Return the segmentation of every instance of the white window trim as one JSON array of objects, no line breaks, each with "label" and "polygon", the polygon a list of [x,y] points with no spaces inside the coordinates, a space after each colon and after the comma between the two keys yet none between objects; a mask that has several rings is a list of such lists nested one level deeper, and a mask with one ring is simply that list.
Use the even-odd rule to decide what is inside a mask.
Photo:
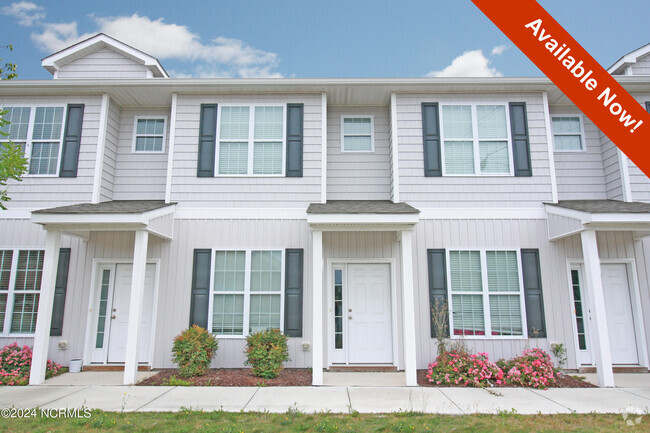
[{"label": "white window trim", "polygon": [[[375,145],[374,122],[374,115],[362,114],[358,115],[341,115],[340,127],[341,135],[340,133],[341,151],[343,153],[375,153]],[[344,144],[345,136],[360,136],[364,137],[368,134],[344,134],[344,119],[370,119],[370,132],[371,146],[370,150],[346,150]]]},{"label": "white window trim", "polygon": [[[551,116],[551,132],[553,139],[553,148],[554,152],[561,153],[577,153],[586,152],[587,144],[585,138],[585,133],[584,122],[582,114],[578,113],[552,113]],[[553,130],[553,119],[560,117],[576,117],[579,119],[580,129],[580,134],[570,134],[566,133],[562,134],[556,134]],[[555,145],[555,135],[568,136],[574,136],[579,135],[581,142],[581,149],[577,150],[571,149],[557,149]]]},{"label": "white window trim", "polygon": [[[244,298],[243,333],[242,335],[227,335],[215,334],[218,339],[244,339],[251,334],[249,333],[250,315],[250,299],[251,293],[256,294],[280,295],[280,331],[284,334],[284,321],[285,273],[285,248],[232,248],[217,248],[212,250],[210,277],[210,285],[208,315],[208,331],[212,334],[213,324],[213,313],[214,295],[220,294],[239,295],[243,294]],[[275,291],[271,292],[251,292],[250,288],[251,256],[253,251],[281,251],[281,288],[280,292]],[[243,292],[223,291],[214,291],[214,269],[216,252],[228,252],[231,251],[245,251],[245,280]]]},{"label": "white window trim", "polygon": [[[67,120],[67,106],[56,103],[40,103],[36,104],[15,104],[2,107],[2,111],[11,108],[30,108],[30,114],[27,135],[25,142],[25,147],[24,156],[27,160],[27,172],[22,176],[36,178],[40,177],[47,178],[59,177],[64,138]],[[61,133],[59,140],[58,139],[59,145],[58,157],[56,167],[56,173],[52,174],[30,174],[32,146],[32,142],[36,108],[51,108],[51,107],[64,109],[63,110]],[[37,142],[53,142],[58,140],[40,140]],[[11,141],[0,138],[0,142],[6,142]]]},{"label": "white window trim", "polygon": [[[285,177],[286,169],[286,150],[287,108],[287,103],[218,103],[216,135],[215,158],[215,165],[214,169],[215,177],[253,177],[257,178],[272,177]],[[254,149],[254,117],[255,107],[281,107],[283,108],[282,147],[282,171],[278,174],[253,174]],[[221,112],[223,107],[249,107],[249,120],[248,149],[247,174],[219,174],[220,146],[221,141],[220,134]],[[233,142],[243,142],[246,140],[222,140]],[[274,142],[279,140],[261,140],[263,141]]]},{"label": "white window trim", "polygon": [[[167,116],[148,116],[135,116],[134,121],[132,141],[132,153],[137,154],[165,154],[166,145],[165,145],[167,137]],[[162,149],[159,151],[146,151],[136,150],[136,140],[138,136],[143,137],[159,137],[159,134],[137,134],[137,126],[139,120],[159,120],[162,119],[164,123],[163,125],[162,142]]]},{"label": "white window trim", "polygon": [[[510,177],[514,176],[514,167],[512,143],[512,133],[511,128],[508,102],[499,101],[461,102],[449,102],[439,101],[440,132],[442,167],[442,175],[450,177]],[[508,135],[506,140],[508,153],[508,172],[498,173],[482,173],[480,167],[480,152],[479,141],[505,141],[496,139],[483,140],[479,140],[478,135],[478,125],[476,109],[479,105],[497,105],[505,107],[506,129]],[[472,141],[473,145],[474,167],[474,173],[462,174],[453,174],[447,173],[446,164],[445,152],[444,117],[443,106],[470,106],[472,118],[472,132],[473,138],[464,140],[458,139],[450,139],[456,141]]]},{"label": "white window trim", "polygon": [[[16,293],[15,287],[18,261],[18,256],[21,251],[44,251],[44,248],[40,247],[21,247],[17,248],[13,247],[1,248],[0,246],[0,250],[9,250],[13,251],[12,260],[12,264],[10,274],[9,289],[7,292],[7,299],[3,329],[0,333],[0,337],[34,337],[35,333],[14,333],[10,332],[13,313],[15,295]],[[19,294],[24,293],[40,293],[40,288],[36,291],[32,290],[26,291],[18,291]]]},{"label": "white window trim", "polygon": [[[524,340],[528,339],[527,321],[525,306],[525,295],[523,281],[523,274],[521,258],[521,252],[519,248],[450,248],[446,249],[447,294],[448,300],[449,335],[451,339],[471,339],[494,340]],[[492,335],[489,295],[503,295],[511,295],[518,294],[520,298],[520,307],[522,322],[522,336],[506,336]],[[512,251],[516,252],[519,284],[519,292],[489,292],[488,280],[486,251]],[[484,327],[485,335],[454,335],[452,296],[453,294],[470,295],[481,295],[482,297],[484,320]],[[478,251],[480,254],[482,287],[482,292],[472,291],[452,292],[451,281],[451,276],[450,253],[453,251]]]}]

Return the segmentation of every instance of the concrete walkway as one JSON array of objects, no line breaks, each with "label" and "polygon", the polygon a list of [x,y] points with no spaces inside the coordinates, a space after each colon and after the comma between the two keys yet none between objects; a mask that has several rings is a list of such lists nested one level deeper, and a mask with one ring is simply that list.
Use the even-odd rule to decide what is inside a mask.
[{"label": "concrete walkway", "polygon": [[345,413],[356,411],[362,413],[384,413],[404,411],[443,414],[495,413],[506,411],[520,414],[591,413],[648,413],[650,409],[650,388],[632,388],[552,389],[544,391],[518,388],[501,388],[494,390],[463,388],[347,387],[175,387],[48,385],[50,386],[0,387],[0,407],[72,409],[84,407],[109,411],[134,411],[149,412],[188,409],[208,411],[222,410],[235,412],[244,411],[264,411],[281,413],[290,410],[312,413],[322,412]]}]

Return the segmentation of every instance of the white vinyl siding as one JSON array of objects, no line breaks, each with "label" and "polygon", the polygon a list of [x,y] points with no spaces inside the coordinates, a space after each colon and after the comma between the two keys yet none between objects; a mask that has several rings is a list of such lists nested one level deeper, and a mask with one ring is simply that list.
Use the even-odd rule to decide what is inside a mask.
[{"label": "white vinyl siding", "polygon": [[213,279],[213,291],[210,318],[212,332],[220,336],[243,336],[265,329],[282,329],[282,307],[283,255],[281,250],[231,250],[229,251],[215,251]]},{"label": "white vinyl siding", "polygon": [[554,147],[555,151],[584,151],[584,140],[581,116],[566,116],[552,116],[552,125],[554,140]]},{"label": "white vinyl siding", "polygon": [[166,124],[166,118],[149,118],[135,117],[134,138],[133,151],[139,153],[159,153],[164,151]]},{"label": "white vinyl siding", "polygon": [[148,70],[146,66],[107,47],[85,55],[64,65],[61,66],[56,77],[58,79],[66,79],[70,78],[74,79],[85,78],[97,79],[106,78],[126,79],[135,78],[148,78]]},{"label": "white vinyl siding", "polygon": [[445,175],[472,175],[477,174],[500,175],[508,175],[512,172],[511,165],[509,129],[506,106],[502,104],[484,105],[470,104],[466,105],[442,105],[442,126]]},{"label": "white vinyl siding", "polygon": [[219,146],[217,166],[217,174],[222,175],[282,175],[284,170],[285,114],[284,106],[226,106],[219,107]]},{"label": "white vinyl siding", "polygon": [[44,251],[40,250],[0,250],[0,335],[12,335],[17,334],[30,335],[35,331],[40,289],[43,269]]},{"label": "white vinyl siding", "polygon": [[450,286],[452,335],[456,336],[523,337],[523,288],[521,282],[518,255],[518,251],[449,251],[449,276]]},{"label": "white vinyl siding", "polygon": [[374,152],[374,120],[372,116],[341,116],[341,134],[342,152]]}]

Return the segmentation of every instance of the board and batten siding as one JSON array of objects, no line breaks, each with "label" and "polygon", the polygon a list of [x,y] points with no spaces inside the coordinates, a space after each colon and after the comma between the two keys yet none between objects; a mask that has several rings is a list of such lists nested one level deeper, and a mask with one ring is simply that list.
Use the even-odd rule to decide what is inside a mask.
[{"label": "board and batten siding", "polygon": [[[178,202],[187,207],[221,207],[242,208],[246,207],[305,208],[312,202],[320,202],[321,182],[321,94],[287,94],[271,95],[252,95],[232,96],[178,95],[177,104],[176,134],[171,197],[171,201]],[[216,103],[222,106],[230,104],[269,104],[304,103],[303,177],[268,176],[233,176],[197,177],[198,144],[200,105]]]},{"label": "board and batten siding", "polygon": [[[541,202],[552,201],[551,182],[542,94],[524,93],[477,95],[421,94],[415,95],[397,94],[397,132],[399,151],[399,161],[400,201],[407,202],[417,208],[439,208],[460,207],[471,208],[494,207],[539,207]],[[493,103],[526,102],[530,144],[530,152],[533,177],[497,176],[458,176],[424,177],[422,121],[421,105],[423,102],[454,103]]]},{"label": "board and batten siding", "polygon": [[[113,200],[163,200],[165,196],[168,151],[170,109],[124,108],[121,111],[117,152],[117,159],[115,168]],[[164,148],[162,153],[154,153],[150,152],[142,153],[133,152],[134,142],[133,135],[136,116],[145,117],[166,117],[166,126]]]},{"label": "board and batten siding", "polygon": [[632,75],[650,75],[650,53],[638,59],[636,63],[630,66],[629,69]]},{"label": "board and batten siding", "polygon": [[[603,161],[604,157],[599,130],[588,117],[581,115],[584,128],[583,134],[585,150],[573,152],[560,152],[554,151],[558,196],[559,200],[602,199],[607,199],[606,186],[606,179]],[[568,114],[581,114],[576,106],[550,106],[550,116]]]},{"label": "board and batten siding", "polygon": [[118,148],[120,128],[120,124],[121,108],[114,100],[110,100],[108,111],[104,157],[102,170],[100,194],[101,201],[109,201],[113,199],[114,186],[115,180],[115,170],[117,163]]},{"label": "board and batten siding", "polygon": [[101,101],[101,96],[49,97],[33,97],[29,98],[7,97],[0,97],[0,106],[29,106],[36,107],[40,105],[55,106],[66,108],[67,104],[85,104],[84,110],[77,177],[65,178],[54,176],[36,176],[24,175],[21,182],[9,181],[7,189],[12,200],[7,203],[8,209],[40,209],[91,201],[94,177],[95,162],[100,119]]},{"label": "board and batten siding", "polygon": [[109,48],[102,48],[94,52],[72,61],[60,67],[57,76],[58,79],[69,79],[90,78],[94,79],[103,78],[119,78],[123,79],[132,78],[147,78],[147,68],[143,65]]},{"label": "board and batten siding", "polygon": [[[391,200],[391,193],[389,126],[390,121],[387,107],[341,107],[337,106],[328,108],[327,167],[327,200]],[[374,150],[370,152],[342,152],[341,133],[341,125],[342,117],[347,115],[358,116],[372,115],[374,120]]]}]

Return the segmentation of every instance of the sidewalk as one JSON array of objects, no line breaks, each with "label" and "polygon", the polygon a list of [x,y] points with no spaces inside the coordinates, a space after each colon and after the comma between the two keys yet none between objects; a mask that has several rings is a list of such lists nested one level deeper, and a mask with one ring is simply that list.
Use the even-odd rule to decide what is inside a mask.
[{"label": "sidewalk", "polygon": [[346,387],[161,387],[123,386],[50,386],[0,387],[0,407],[73,409],[83,407],[113,411],[139,411],[143,412],[176,411],[183,409],[210,411],[220,410],[236,412],[251,411],[285,412],[290,409],[308,413],[320,412],[345,413],[356,411],[362,413],[384,413],[404,411],[443,414],[497,413],[505,411],[521,414],[590,413],[647,413],[650,409],[650,388],[630,388],[552,389],[544,391],[519,388],[502,388],[491,390],[468,388]]}]

